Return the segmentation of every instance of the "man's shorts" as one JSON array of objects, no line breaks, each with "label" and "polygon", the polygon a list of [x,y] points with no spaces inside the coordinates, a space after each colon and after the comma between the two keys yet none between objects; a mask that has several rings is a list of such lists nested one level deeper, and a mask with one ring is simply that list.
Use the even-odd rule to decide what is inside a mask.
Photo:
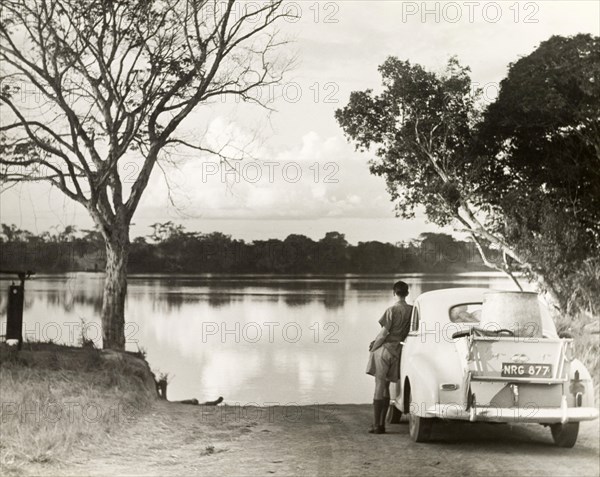
[{"label": "man's shorts", "polygon": [[400,379],[400,357],[402,345],[401,343],[385,343],[374,351],[370,352],[366,373],[380,379],[395,382]]}]

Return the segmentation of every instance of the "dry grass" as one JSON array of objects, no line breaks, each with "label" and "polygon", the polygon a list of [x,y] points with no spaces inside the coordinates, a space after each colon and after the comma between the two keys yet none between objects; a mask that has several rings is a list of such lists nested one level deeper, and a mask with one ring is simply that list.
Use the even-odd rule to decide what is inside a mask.
[{"label": "dry grass", "polygon": [[44,343],[25,344],[20,352],[1,343],[0,348],[0,468],[3,474],[21,474],[21,468],[29,463],[59,463],[74,444],[104,438],[122,425],[133,420],[149,405],[156,395],[153,378],[145,361],[129,354],[101,351],[90,347],[76,348]]},{"label": "dry grass", "polygon": [[575,316],[562,315],[555,318],[556,327],[559,333],[563,332],[567,332],[572,336],[574,344],[575,356],[584,363],[591,374],[594,381],[596,402],[598,402],[600,397],[600,333],[598,333],[598,318],[588,316],[590,315],[579,314]]}]

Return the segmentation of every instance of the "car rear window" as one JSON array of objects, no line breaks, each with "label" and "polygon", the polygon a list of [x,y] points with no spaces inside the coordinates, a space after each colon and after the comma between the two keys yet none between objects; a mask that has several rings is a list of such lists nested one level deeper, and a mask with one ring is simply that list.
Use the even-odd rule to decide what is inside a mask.
[{"label": "car rear window", "polygon": [[449,317],[451,322],[456,323],[479,323],[481,316],[482,303],[466,303],[464,304],[459,304],[454,306],[449,309]]}]

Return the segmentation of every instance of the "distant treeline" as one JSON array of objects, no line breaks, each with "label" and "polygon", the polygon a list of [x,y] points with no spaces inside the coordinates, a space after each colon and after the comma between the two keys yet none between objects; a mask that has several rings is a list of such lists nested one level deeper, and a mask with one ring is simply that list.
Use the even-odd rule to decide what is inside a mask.
[{"label": "distant treeline", "polygon": [[[330,232],[317,242],[303,235],[290,235],[284,240],[275,239],[246,242],[218,232],[206,234],[186,231],[182,226],[169,222],[152,225],[153,233],[146,237],[138,237],[133,240],[129,258],[128,273],[309,273],[314,274],[337,273],[392,273],[419,272],[440,273],[487,270],[473,243],[457,240],[448,234],[424,233],[411,242],[394,244],[375,241],[360,242],[356,245],[349,244],[342,233]],[[93,230],[78,230],[71,225],[53,233],[47,232],[37,235],[12,225],[1,224],[0,245],[0,270],[28,269],[38,272],[103,271],[105,262],[105,250],[100,232]]]}]

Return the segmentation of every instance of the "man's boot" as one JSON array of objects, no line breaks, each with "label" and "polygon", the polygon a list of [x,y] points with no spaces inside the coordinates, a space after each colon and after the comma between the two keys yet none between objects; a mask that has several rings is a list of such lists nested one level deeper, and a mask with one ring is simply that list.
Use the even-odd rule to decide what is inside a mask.
[{"label": "man's boot", "polygon": [[390,398],[385,396],[382,400],[381,407],[379,422],[380,429],[381,429],[384,434],[385,431],[385,424],[390,402]]},{"label": "man's boot", "polygon": [[370,428],[368,432],[374,434],[380,434],[385,432],[385,428],[383,430],[379,423],[380,423],[381,416],[383,403],[384,399],[374,399],[373,402],[374,415],[373,424],[371,428]]}]

